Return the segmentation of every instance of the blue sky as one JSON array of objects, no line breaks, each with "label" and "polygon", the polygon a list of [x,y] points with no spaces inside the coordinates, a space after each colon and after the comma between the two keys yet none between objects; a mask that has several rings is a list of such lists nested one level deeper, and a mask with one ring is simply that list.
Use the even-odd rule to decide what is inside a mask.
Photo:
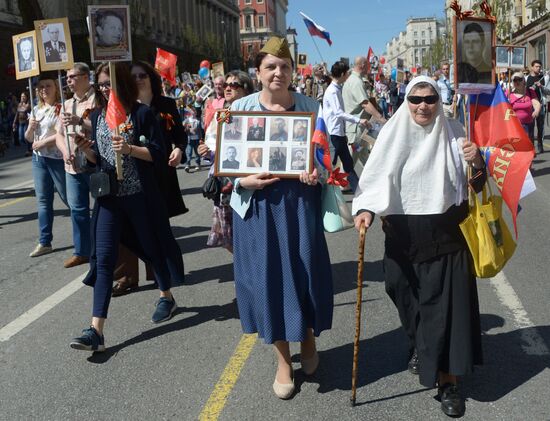
[{"label": "blue sky", "polygon": [[352,60],[356,55],[366,55],[370,45],[376,54],[383,55],[386,43],[405,29],[407,19],[411,17],[422,17],[435,16],[439,18],[443,17],[445,1],[441,0],[289,0],[289,7],[287,15],[287,25],[296,28],[298,35],[298,52],[308,54],[308,63],[315,63],[321,61],[319,55],[299,13],[301,11],[327,30],[330,34],[333,43],[330,47],[327,42],[317,36],[315,40],[324,59],[330,66],[341,57],[348,57]]}]

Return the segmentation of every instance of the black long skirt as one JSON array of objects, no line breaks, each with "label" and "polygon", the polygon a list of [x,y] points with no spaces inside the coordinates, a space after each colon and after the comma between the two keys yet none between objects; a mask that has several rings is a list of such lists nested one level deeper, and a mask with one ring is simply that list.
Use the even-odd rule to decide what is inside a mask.
[{"label": "black long skirt", "polygon": [[400,319],[409,341],[409,355],[416,348],[419,359],[419,382],[426,387],[435,387],[439,371],[458,376],[462,376],[471,373],[474,365],[482,364],[481,331],[478,297],[475,278],[471,272],[468,251],[460,250],[453,253],[442,255],[421,263],[412,263],[407,259],[384,256],[385,281],[386,291],[398,309]]}]

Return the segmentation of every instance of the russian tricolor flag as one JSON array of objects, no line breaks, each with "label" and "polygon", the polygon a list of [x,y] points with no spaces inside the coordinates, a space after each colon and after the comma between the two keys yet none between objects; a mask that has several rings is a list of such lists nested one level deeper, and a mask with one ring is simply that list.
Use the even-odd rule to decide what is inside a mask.
[{"label": "russian tricolor flag", "polygon": [[329,32],[327,32],[325,28],[317,24],[310,18],[303,13],[299,12],[302,16],[305,24],[311,36],[317,36],[327,41],[329,45],[332,45],[332,41],[331,41]]}]

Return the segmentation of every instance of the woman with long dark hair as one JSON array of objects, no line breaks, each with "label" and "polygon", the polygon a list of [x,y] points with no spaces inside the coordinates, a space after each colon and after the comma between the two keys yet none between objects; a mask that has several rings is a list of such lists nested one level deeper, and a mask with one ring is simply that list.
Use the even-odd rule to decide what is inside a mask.
[{"label": "woman with long dark hair", "polygon": [[[72,340],[70,346],[75,349],[93,351],[105,351],[103,331],[113,285],[113,275],[117,258],[119,241],[123,243],[141,258],[152,263],[160,291],[160,297],[152,318],[154,324],[169,320],[177,306],[170,290],[171,278],[168,262],[171,257],[166,246],[173,241],[166,208],[154,174],[154,166],[166,166],[164,144],[158,123],[149,107],[137,102],[138,90],[127,65],[118,62],[115,66],[118,98],[126,114],[126,123],[119,125],[120,135],[113,135],[107,121],[105,107],[94,111],[91,116],[92,128],[92,139],[77,138],[77,144],[85,153],[88,160],[96,169],[96,175],[106,174],[110,180],[111,192],[103,196],[97,191],[92,220],[92,253],[90,261],[90,270],[84,280],[85,285],[94,286],[92,322],[90,327],[84,330],[81,336]],[[103,63],[96,69],[96,80],[102,95],[108,100],[111,94],[111,79],[108,63]],[[116,154],[122,154],[123,181],[114,182]]]}]

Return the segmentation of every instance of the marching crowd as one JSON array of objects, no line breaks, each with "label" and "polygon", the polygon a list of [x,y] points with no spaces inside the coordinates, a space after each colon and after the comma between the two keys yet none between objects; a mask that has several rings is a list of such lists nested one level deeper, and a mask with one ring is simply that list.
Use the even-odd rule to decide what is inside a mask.
[{"label": "marching crowd", "polygon": [[[17,139],[32,151],[32,164],[38,211],[39,240],[30,257],[37,257],[52,251],[53,202],[55,190],[70,211],[73,230],[74,254],[64,262],[65,268],[90,263],[85,283],[93,287],[91,324],[69,343],[74,350],[105,351],[104,327],[111,298],[137,290],[139,280],[138,259],[146,262],[146,279],[157,283],[160,295],[151,318],[155,324],[169,320],[177,307],[171,287],[185,282],[183,257],[171,231],[169,218],[187,212],[175,169],[182,163],[187,173],[213,161],[214,145],[203,141],[216,132],[216,114],[219,110],[318,113],[320,103],[327,128],[332,162],[340,160],[354,194],[352,209],[356,227],[370,227],[379,215],[385,236],[384,262],[386,290],[396,308],[407,338],[408,368],[427,387],[437,386],[443,412],[450,416],[463,416],[466,404],[457,379],[472,372],[474,365],[482,363],[480,319],[475,276],[472,271],[468,248],[458,226],[468,213],[467,196],[468,185],[479,191],[487,178],[484,162],[476,146],[465,139],[460,104],[463,99],[452,90],[447,62],[432,77],[406,74],[404,83],[370,75],[367,57],[356,57],[351,70],[345,62],[335,62],[328,71],[324,65],[315,66],[313,79],[293,78],[293,63],[286,39],[271,37],[256,57],[257,81],[238,69],[212,80],[213,94],[208,99],[196,95],[204,81],[180,82],[175,88],[164,82],[148,62],[117,63],[114,81],[106,62],[96,67],[92,84],[88,64],[76,63],[65,75],[72,96],[61,105],[56,75],[45,72],[39,78],[33,110],[25,92],[17,103],[9,99],[7,122],[18,128]],[[213,201],[212,224],[206,245],[225,247],[233,256],[236,296],[243,332],[256,334],[273,347],[278,362],[272,390],[284,400],[295,395],[294,375],[289,343],[300,342],[301,367],[306,375],[314,374],[320,361],[315,339],[332,325],[333,303],[333,279],[321,213],[321,196],[326,174],[316,166],[311,173],[303,171],[298,180],[283,179],[266,172],[239,178],[213,177],[213,168],[203,190]],[[548,75],[541,77],[540,61],[533,61],[529,77],[515,73],[506,88],[510,101],[532,141],[538,140],[541,153],[546,99],[550,91]],[[115,80],[118,95],[127,119],[115,136],[107,124],[106,109]],[[117,180],[116,164],[118,154],[122,155],[123,180]],[[90,216],[90,195],[95,199]]]}]

